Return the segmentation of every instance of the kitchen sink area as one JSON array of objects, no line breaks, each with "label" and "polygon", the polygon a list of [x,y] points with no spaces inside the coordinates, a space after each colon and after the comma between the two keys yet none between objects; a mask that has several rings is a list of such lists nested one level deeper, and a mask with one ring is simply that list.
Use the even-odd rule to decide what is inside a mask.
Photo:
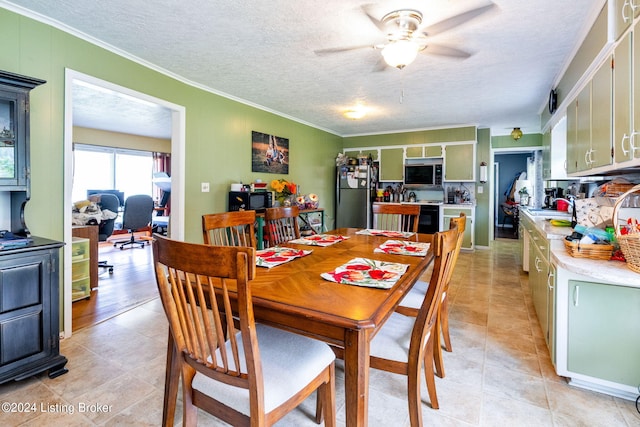
[{"label": "kitchen sink area", "polygon": [[536,217],[536,219],[571,219],[571,214],[566,211],[561,211],[549,209],[535,208],[526,207],[526,206],[524,207],[520,207],[520,211],[526,211],[530,215]]}]

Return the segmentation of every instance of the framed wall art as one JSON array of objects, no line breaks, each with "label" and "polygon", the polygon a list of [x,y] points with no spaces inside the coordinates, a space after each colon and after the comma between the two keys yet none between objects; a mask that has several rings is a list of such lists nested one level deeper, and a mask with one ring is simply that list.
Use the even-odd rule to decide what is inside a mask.
[{"label": "framed wall art", "polygon": [[256,172],[280,174],[288,174],[289,170],[289,139],[254,131],[252,131],[252,172]]}]

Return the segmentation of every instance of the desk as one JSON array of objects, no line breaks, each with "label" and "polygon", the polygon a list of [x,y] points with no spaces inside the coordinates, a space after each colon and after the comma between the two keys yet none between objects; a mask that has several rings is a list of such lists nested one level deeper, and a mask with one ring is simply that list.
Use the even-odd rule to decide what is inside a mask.
[{"label": "desk", "polygon": [[[338,229],[329,233],[350,236],[348,240],[326,247],[287,244],[287,248],[312,249],[312,254],[270,269],[258,267],[256,277],[250,282],[256,321],[319,339],[344,349],[346,413],[346,426],[366,426],[368,421],[369,359],[369,344],[372,338],[399,304],[401,300],[427,268],[434,258],[431,251],[424,257],[373,253],[374,249],[390,238],[377,236],[357,235],[357,229]],[[334,283],[321,279],[320,274],[331,270],[356,257],[363,257],[392,262],[409,264],[408,270],[392,288],[387,290],[362,287]],[[169,334],[163,420],[163,425],[173,425],[179,378],[179,369],[173,340]],[[431,242],[433,235],[419,234],[407,240]]]}]

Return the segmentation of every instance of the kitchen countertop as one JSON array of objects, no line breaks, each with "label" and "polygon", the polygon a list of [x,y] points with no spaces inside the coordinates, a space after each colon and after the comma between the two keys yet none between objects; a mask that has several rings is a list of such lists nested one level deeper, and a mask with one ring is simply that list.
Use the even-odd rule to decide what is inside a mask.
[{"label": "kitchen countertop", "polygon": [[552,262],[558,266],[563,268],[571,272],[585,276],[597,282],[616,284],[624,286],[640,288],[640,275],[627,267],[626,263],[619,261],[607,261],[573,257],[567,253],[564,242],[560,240],[554,240],[551,244],[550,249]]},{"label": "kitchen countertop", "polygon": [[559,227],[551,225],[549,219],[564,219],[571,220],[571,215],[565,211],[547,210],[522,208],[520,210],[520,215],[526,215],[528,219],[534,222],[537,229],[549,240],[553,240],[564,239],[565,236],[572,234],[573,230],[571,227]]},{"label": "kitchen countertop", "polygon": [[375,202],[373,203],[396,204],[416,204],[421,205],[425,204],[432,205],[441,205],[445,207],[462,208],[471,208],[476,206],[475,202],[462,203],[456,204],[451,204],[440,201],[434,201],[420,200],[415,202],[404,201],[400,202]]},{"label": "kitchen countertop", "polygon": [[549,218],[570,219],[570,215],[564,211],[564,217],[557,211],[539,211],[529,212],[526,208],[520,211],[529,217],[528,218],[534,221],[537,229],[543,233],[550,241],[551,261],[557,266],[595,281],[633,287],[640,287],[640,274],[629,269],[624,262],[616,261],[609,261],[571,257],[564,246],[564,237],[573,233],[572,227],[555,227],[550,224]]}]

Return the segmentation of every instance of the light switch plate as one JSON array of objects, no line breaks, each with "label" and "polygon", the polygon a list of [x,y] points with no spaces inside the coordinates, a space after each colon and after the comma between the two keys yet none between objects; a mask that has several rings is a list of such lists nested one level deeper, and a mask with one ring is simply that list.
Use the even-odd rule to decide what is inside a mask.
[{"label": "light switch plate", "polygon": [[201,185],[201,192],[209,192],[210,190],[210,186],[209,182],[202,182]]},{"label": "light switch plate", "polygon": [[483,186],[478,186],[477,191],[478,189],[478,194],[483,194]]}]

